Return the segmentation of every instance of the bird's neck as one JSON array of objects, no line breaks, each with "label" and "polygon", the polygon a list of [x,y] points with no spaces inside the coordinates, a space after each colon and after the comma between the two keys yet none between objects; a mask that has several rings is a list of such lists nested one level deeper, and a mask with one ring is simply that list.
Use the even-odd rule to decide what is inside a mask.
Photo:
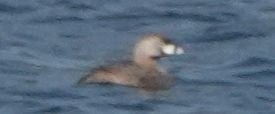
[{"label": "bird's neck", "polygon": [[140,66],[149,70],[155,70],[157,67],[157,61],[153,58],[147,56],[141,55],[136,55],[134,58],[135,63],[136,63]]}]

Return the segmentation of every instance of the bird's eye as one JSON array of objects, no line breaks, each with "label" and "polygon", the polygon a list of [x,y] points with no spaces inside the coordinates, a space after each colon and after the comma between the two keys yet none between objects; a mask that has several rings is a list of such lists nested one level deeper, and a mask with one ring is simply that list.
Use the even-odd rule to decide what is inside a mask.
[{"label": "bird's eye", "polygon": [[155,60],[160,59],[162,57],[160,56],[152,56],[151,58]]},{"label": "bird's eye", "polygon": [[163,39],[163,42],[167,45],[172,44],[172,41],[169,39]]}]

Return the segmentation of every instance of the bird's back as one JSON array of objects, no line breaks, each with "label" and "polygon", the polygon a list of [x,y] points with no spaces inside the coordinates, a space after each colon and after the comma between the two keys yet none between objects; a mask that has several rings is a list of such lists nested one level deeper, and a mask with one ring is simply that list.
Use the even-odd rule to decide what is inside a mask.
[{"label": "bird's back", "polygon": [[122,62],[111,65],[102,66],[92,70],[88,75],[80,80],[81,83],[110,83],[124,85],[130,86],[147,89],[164,89],[168,88],[171,84],[171,78],[169,77],[165,74],[161,72],[157,69],[147,69],[140,66],[133,62],[129,61],[126,61]]}]

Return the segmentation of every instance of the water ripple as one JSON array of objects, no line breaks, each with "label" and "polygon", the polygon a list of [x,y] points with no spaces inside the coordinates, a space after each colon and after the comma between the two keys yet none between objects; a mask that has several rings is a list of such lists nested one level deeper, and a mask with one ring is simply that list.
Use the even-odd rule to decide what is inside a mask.
[{"label": "water ripple", "polygon": [[211,8],[215,7],[219,7],[224,6],[222,7],[228,6],[228,4],[221,2],[215,2],[211,3],[203,1],[199,1],[195,2],[191,1],[188,1],[184,3],[172,2],[166,2],[158,4],[160,6],[172,8],[185,8],[194,7],[192,8],[207,7]]},{"label": "water ripple", "polygon": [[[7,60],[3,61],[0,61],[0,69],[1,73],[6,74],[14,74],[21,75],[30,76],[28,75],[34,76],[39,74],[38,70],[37,72],[38,67],[32,64],[21,61]],[[16,66],[13,65],[16,64]]]},{"label": "water ripple", "polygon": [[52,106],[50,107],[41,109],[37,111],[34,112],[39,113],[44,113],[42,114],[47,113],[48,114],[48,113],[52,114],[53,113],[65,113],[76,112],[76,110],[79,114],[80,112],[80,111],[77,107],[73,106]]},{"label": "water ripple", "polygon": [[96,7],[90,5],[84,4],[73,4],[69,6],[70,9],[75,10],[96,10]]},{"label": "water ripple", "polygon": [[257,96],[257,99],[267,102],[275,102],[275,99],[272,99],[267,97],[263,97],[259,96],[258,98]]},{"label": "water ripple", "polygon": [[149,105],[142,103],[135,103],[131,104],[125,103],[119,103],[117,104],[110,104],[108,105],[117,109],[125,110],[138,111],[152,111],[155,109]]},{"label": "water ripple", "polygon": [[271,7],[266,7],[259,9],[263,12],[266,12],[271,13],[275,11],[275,7],[273,6],[269,6]]},{"label": "water ripple", "polygon": [[28,6],[13,6],[1,3],[0,4],[0,12],[8,14],[19,14],[31,12],[36,10],[36,8]]},{"label": "water ripple", "polygon": [[52,16],[54,17],[50,17],[40,18],[32,19],[29,21],[28,21],[29,23],[44,24],[50,23],[51,24],[57,23],[72,22],[81,22],[85,21],[85,19],[80,17],[74,16]]},{"label": "water ripple", "polygon": [[245,67],[260,66],[268,66],[266,65],[270,66],[275,65],[275,61],[270,59],[259,57],[251,57],[247,58],[247,59],[232,65],[230,66],[233,67]]},{"label": "water ripple", "polygon": [[21,91],[23,90],[15,91],[11,91],[7,90],[10,94],[14,95],[18,95],[21,96],[34,98],[39,99],[63,99],[61,100],[70,99],[82,99],[86,98],[86,97],[70,93],[60,90],[43,91]]},{"label": "water ripple", "polygon": [[163,105],[169,105],[180,106],[183,107],[181,106],[188,107],[191,105],[187,102],[182,102],[184,101],[178,102],[169,101],[165,100],[155,99],[150,99],[145,101],[147,102],[145,103],[148,103],[152,105],[156,104]]},{"label": "water ripple", "polygon": [[137,19],[181,19],[193,21],[206,22],[214,23],[213,22],[217,23],[224,22],[224,21],[220,19],[215,17],[202,14],[194,13],[180,13],[172,11],[168,11],[164,13],[145,14],[119,14],[105,15],[97,16],[96,19],[101,20],[119,20],[124,19],[122,20]]},{"label": "water ripple", "polygon": [[203,35],[203,38],[202,38],[196,41],[203,42],[220,42],[236,40],[241,39],[245,39],[259,37],[263,37],[267,36],[263,33],[259,32],[252,32],[236,31],[227,31],[219,32],[215,31],[211,32],[207,31],[204,33],[208,35]]},{"label": "water ripple", "polygon": [[236,77],[248,79],[255,79],[270,78],[270,79],[274,78],[275,74],[275,69],[265,69],[267,70],[253,71],[247,72],[235,74],[232,76]]},{"label": "water ripple", "polygon": [[206,85],[221,86],[234,86],[238,85],[237,83],[222,81],[210,81],[196,80],[184,80],[177,78],[176,81],[177,79],[178,83],[182,84],[186,85],[184,84],[191,85]]}]

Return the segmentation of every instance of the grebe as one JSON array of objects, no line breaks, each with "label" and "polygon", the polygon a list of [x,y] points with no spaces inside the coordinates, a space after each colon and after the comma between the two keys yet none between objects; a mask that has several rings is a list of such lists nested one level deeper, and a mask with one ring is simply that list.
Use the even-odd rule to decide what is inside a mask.
[{"label": "grebe", "polygon": [[182,48],[175,45],[170,40],[163,36],[159,35],[148,35],[143,38],[137,42],[135,46],[133,56],[133,60],[130,61],[126,61],[110,65],[102,66],[91,70],[89,74],[79,80],[79,84],[98,83],[105,83],[118,84],[122,85],[135,87],[139,88],[155,90],[156,89],[167,89],[171,86],[172,82],[172,77],[167,74],[164,70],[159,67],[157,63],[160,58],[172,55],[178,55],[184,53],[184,51]]}]

